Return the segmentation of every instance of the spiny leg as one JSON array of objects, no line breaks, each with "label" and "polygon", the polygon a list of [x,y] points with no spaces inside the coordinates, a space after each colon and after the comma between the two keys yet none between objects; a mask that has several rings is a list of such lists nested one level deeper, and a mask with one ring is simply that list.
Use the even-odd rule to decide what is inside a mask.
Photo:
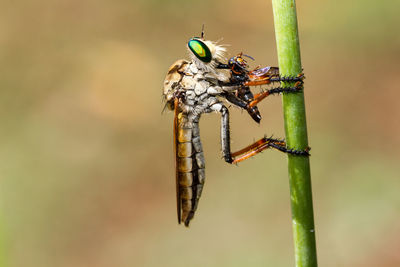
[{"label": "spiny leg", "polygon": [[251,117],[258,123],[261,121],[261,116],[256,105],[268,96],[273,94],[286,93],[293,93],[298,92],[302,90],[302,82],[298,80],[293,87],[277,87],[264,91],[253,96],[248,86],[240,86],[237,92],[240,93],[238,97],[234,92],[225,93],[224,96],[226,100],[235,105],[248,111]]},{"label": "spiny leg", "polygon": [[290,87],[277,87],[270,89],[254,95],[254,98],[249,102],[248,107],[250,107],[250,108],[255,106],[264,99],[268,96],[273,94],[286,93],[293,93],[301,91],[303,83],[301,81],[297,81],[294,86]]},{"label": "spiny leg", "polygon": [[263,85],[276,82],[302,82],[302,84],[305,77],[303,73],[301,73],[296,76],[290,76],[270,75],[269,74],[263,75],[253,75],[250,71],[249,78],[244,84],[246,86],[256,86]]},{"label": "spiny leg", "polygon": [[293,155],[302,156],[309,156],[310,147],[305,149],[306,150],[301,150],[291,149],[287,147],[286,143],[282,140],[271,138],[264,137],[252,144],[238,151],[231,154],[232,159],[233,159],[232,163],[237,163],[247,159],[259,153],[268,148],[273,148],[282,152]]},{"label": "spiny leg", "polygon": [[231,152],[230,143],[229,116],[229,112],[227,108],[223,105],[219,106],[215,106],[215,110],[219,110],[221,113],[221,142],[223,155],[226,162],[231,163],[237,163],[249,158],[259,153],[268,148],[273,148],[286,153],[294,155],[303,156],[309,156],[309,152],[310,148],[303,150],[298,150],[287,148],[286,143],[282,140],[270,138],[265,137],[250,145],[238,151],[233,153]]},{"label": "spiny leg", "polygon": [[297,81],[304,82],[302,81],[306,78],[305,77],[304,73],[299,73],[298,75],[293,77],[294,76],[283,76],[273,77],[270,79],[272,83],[273,82],[299,82]]},{"label": "spiny leg", "polygon": [[300,73],[297,77],[279,77],[281,76],[263,78],[245,82],[244,83],[238,82],[231,82],[225,83],[221,82],[219,86],[234,86],[235,84],[240,86],[237,92],[240,92],[240,89],[247,89],[242,91],[247,92],[251,92],[248,88],[251,86],[261,85],[268,84],[274,82],[296,82],[293,86],[289,87],[285,87],[279,86],[262,92],[255,95],[252,99],[246,98],[242,96],[237,97],[232,94],[228,94],[225,96],[228,101],[238,106],[247,110],[256,122],[258,122],[261,120],[261,116],[256,114],[257,113],[253,109],[257,108],[256,105],[268,96],[273,94],[286,93],[295,93],[301,91],[303,88],[303,84],[304,74]]}]

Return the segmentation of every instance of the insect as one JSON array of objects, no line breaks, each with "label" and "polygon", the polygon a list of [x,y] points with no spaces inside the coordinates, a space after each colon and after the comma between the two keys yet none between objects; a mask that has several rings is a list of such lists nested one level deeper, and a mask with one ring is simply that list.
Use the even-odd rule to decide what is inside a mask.
[{"label": "insect", "polygon": [[[227,100],[231,103],[247,110],[256,122],[258,112],[252,111],[258,102],[267,96],[266,91],[253,96],[248,86],[263,84],[281,80],[276,68],[272,68],[271,71],[260,69],[248,72],[246,65],[241,61],[242,55],[231,60],[231,64],[224,64],[225,48],[212,41],[205,40],[203,31],[200,37],[195,37],[190,39],[187,44],[190,60],[181,59],[171,65],[164,81],[163,95],[166,102],[166,107],[174,111],[173,129],[176,173],[176,188],[178,223],[183,222],[187,227],[193,218],[203,189],[205,178],[205,161],[200,136],[199,121],[202,114],[215,111],[221,113],[221,143],[224,160],[229,163],[236,163],[246,159],[268,148],[272,148],[295,155],[308,155],[308,150],[296,150],[287,148],[286,143],[282,140],[264,137],[253,144],[232,154],[230,146],[229,113],[228,108],[224,105],[223,100]],[[285,89],[278,87],[277,91],[284,93]]]},{"label": "insect", "polygon": [[[231,71],[230,83],[233,84],[241,84],[240,85],[235,94],[236,98],[231,95],[226,95],[226,99],[232,103],[248,111],[249,114],[258,124],[261,120],[261,116],[257,106],[258,103],[269,95],[273,94],[277,94],[285,92],[297,92],[302,90],[302,86],[304,75],[300,74],[296,77],[281,77],[279,74],[279,67],[270,67],[270,66],[262,68],[258,67],[251,71],[249,71],[247,61],[242,57],[244,56],[254,60],[251,56],[240,54],[229,59],[228,64],[220,64],[217,68],[224,69],[230,69]],[[283,82],[281,81],[292,82],[297,82],[293,87],[287,87],[283,88],[279,86],[269,90],[265,90],[261,93],[257,94],[254,96],[250,89],[250,86],[264,85],[276,82]]]}]

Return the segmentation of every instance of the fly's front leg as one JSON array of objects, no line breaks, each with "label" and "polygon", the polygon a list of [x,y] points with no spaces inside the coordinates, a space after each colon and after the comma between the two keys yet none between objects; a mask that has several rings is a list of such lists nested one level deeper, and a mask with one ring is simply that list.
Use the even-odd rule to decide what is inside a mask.
[{"label": "fly's front leg", "polygon": [[218,69],[230,69],[231,68],[228,64],[220,63],[220,61],[216,67]]}]

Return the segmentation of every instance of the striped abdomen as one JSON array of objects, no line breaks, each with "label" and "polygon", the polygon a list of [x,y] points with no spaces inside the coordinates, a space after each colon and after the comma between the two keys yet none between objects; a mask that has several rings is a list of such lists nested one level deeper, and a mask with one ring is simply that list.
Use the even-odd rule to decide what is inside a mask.
[{"label": "striped abdomen", "polygon": [[199,134],[199,127],[198,123],[199,117],[192,117],[180,112],[177,117],[177,121],[175,126],[176,140],[176,169],[178,220],[180,224],[182,220],[187,227],[191,219],[192,219],[197,208],[199,198],[200,198],[204,183],[205,177],[205,161]]},{"label": "striped abdomen", "polygon": [[[249,87],[247,86],[241,86],[237,91],[237,96],[241,99],[245,101],[246,103],[250,103],[253,99],[254,101],[254,96]],[[252,106],[254,107],[248,107],[247,110],[250,116],[258,123],[260,123],[261,119],[261,116],[257,106]]]}]

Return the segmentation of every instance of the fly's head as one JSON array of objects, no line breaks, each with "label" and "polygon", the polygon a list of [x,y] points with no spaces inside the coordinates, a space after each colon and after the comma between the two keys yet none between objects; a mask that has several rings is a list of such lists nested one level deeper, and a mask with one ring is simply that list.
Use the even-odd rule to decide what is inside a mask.
[{"label": "fly's head", "polygon": [[219,45],[215,42],[210,41],[206,40],[202,37],[194,37],[189,40],[187,46],[188,46],[189,54],[192,60],[196,65],[198,69],[203,70],[210,72],[214,72],[216,68],[220,62],[224,62],[225,58],[224,57],[226,49],[223,46]]}]

